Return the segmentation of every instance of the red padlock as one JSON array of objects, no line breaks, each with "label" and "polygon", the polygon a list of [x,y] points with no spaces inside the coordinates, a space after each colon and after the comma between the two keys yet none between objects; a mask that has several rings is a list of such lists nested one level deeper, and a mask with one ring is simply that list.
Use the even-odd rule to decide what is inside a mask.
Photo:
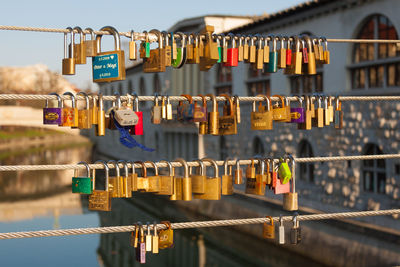
[{"label": "red padlock", "polygon": [[227,35],[231,38],[231,41],[232,47],[227,49],[227,62],[223,64],[226,66],[235,67],[239,66],[238,65],[238,55],[239,51],[237,47],[236,46],[236,37],[231,33]]},{"label": "red padlock", "polygon": [[286,58],[286,64],[287,66],[291,66],[292,64],[292,47],[290,38],[288,36],[287,41]]},{"label": "red padlock", "polygon": [[133,94],[135,99],[134,98],[135,105],[134,103],[135,112],[138,117],[138,123],[130,128],[129,133],[132,135],[143,135],[143,112],[139,111],[139,102],[138,95],[135,93]]},{"label": "red padlock", "polygon": [[302,51],[303,59],[303,63],[308,63],[308,51],[305,40],[303,39],[301,39],[302,45]]}]

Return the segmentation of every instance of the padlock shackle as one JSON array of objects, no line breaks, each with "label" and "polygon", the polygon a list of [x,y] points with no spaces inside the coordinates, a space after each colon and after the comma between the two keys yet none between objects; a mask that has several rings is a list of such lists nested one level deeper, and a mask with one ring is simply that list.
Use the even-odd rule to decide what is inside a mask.
[{"label": "padlock shackle", "polygon": [[118,160],[117,162],[118,164],[122,164],[123,165],[125,177],[128,177],[129,175],[128,165],[126,161],[124,160]]},{"label": "padlock shackle", "polygon": [[[58,104],[58,108],[63,108],[63,102],[59,94],[58,94],[54,92],[49,94],[50,95],[55,95],[57,96]],[[46,108],[48,108],[48,99],[46,99],[45,109]]]},{"label": "padlock shackle", "polygon": [[207,101],[205,96],[201,94],[197,95],[203,99],[201,100],[203,105],[203,107],[207,107]]},{"label": "padlock shackle", "polygon": [[227,158],[226,158],[224,162],[224,175],[231,175],[232,173],[230,170],[230,174],[228,174],[228,166],[229,168],[228,162],[233,159]]},{"label": "padlock shackle", "polygon": [[[90,177],[90,169],[89,165],[85,162],[83,161],[81,161],[77,163],[77,165],[82,164],[86,167],[86,171],[87,175],[86,177]],[[75,177],[77,177],[76,172],[78,169],[75,169],[74,174]]]},{"label": "padlock shackle", "polygon": [[74,40],[75,38],[75,30],[79,33],[80,37],[80,43],[83,44],[86,39],[82,29],[80,28],[82,27],[76,26],[72,29],[74,30],[73,35]]},{"label": "padlock shackle", "polygon": [[101,93],[98,94],[99,109],[99,110],[103,111],[104,109],[104,107],[103,94]]},{"label": "padlock shackle", "polygon": [[287,154],[287,158],[291,161],[292,165],[291,171],[292,173],[292,192],[294,193],[296,192],[295,187],[295,178],[296,172],[295,165],[295,161],[294,157],[290,154]]},{"label": "padlock shackle", "polygon": [[269,219],[269,224],[272,226],[274,226],[274,221],[272,217],[273,216],[266,216],[267,219]]},{"label": "padlock shackle", "polygon": [[[98,160],[94,163],[96,164],[100,163],[103,164],[105,172],[105,191],[108,191],[109,189],[109,168],[107,163],[103,160]],[[93,190],[95,190],[95,169],[93,169]]]},{"label": "padlock shackle", "polygon": [[136,92],[133,92],[134,102],[135,100],[134,109],[135,107],[135,112],[139,112],[139,97]]},{"label": "padlock shackle", "polygon": [[166,31],[162,31],[161,34],[163,35],[165,42],[165,46],[169,46],[169,37],[167,32]]},{"label": "padlock shackle", "polygon": [[258,165],[260,168],[260,173],[261,175],[265,174],[265,163],[262,157],[258,155],[255,155],[253,158],[258,160]]},{"label": "padlock shackle", "polygon": [[158,176],[158,168],[156,164],[154,163],[156,162],[149,161],[145,161],[144,164],[148,163],[151,164],[154,170],[155,174],[154,176]]},{"label": "padlock shackle", "polygon": [[229,104],[229,115],[232,116],[234,115],[234,110],[233,103],[231,97],[227,94],[222,94],[218,95],[226,98],[226,101],[225,104],[228,100]]},{"label": "padlock shackle", "polygon": [[76,106],[76,99],[73,93],[69,92],[65,92],[64,94],[63,92],[63,95],[67,95],[71,96],[72,108],[75,108]]},{"label": "padlock shackle", "polygon": [[238,95],[234,95],[233,97],[234,101],[234,106],[235,104],[236,108],[240,107],[240,100]]},{"label": "padlock shackle", "polygon": [[142,177],[147,178],[147,169],[144,163],[145,162],[139,161],[134,162],[140,164],[141,164],[142,168]]},{"label": "padlock shackle", "polygon": [[272,47],[270,44],[271,50],[270,48],[270,52],[276,52],[277,45],[276,40],[276,39],[275,35],[272,34],[268,36],[270,43],[272,42]]},{"label": "padlock shackle", "polygon": [[114,160],[110,160],[106,163],[109,164],[114,164],[116,171],[116,176],[119,177],[120,177],[120,169],[118,163]]},{"label": "padlock shackle", "polygon": [[218,102],[217,104],[216,96],[212,94],[207,94],[206,96],[210,97],[212,101],[212,111],[214,112],[218,112]]},{"label": "padlock shackle", "polygon": [[82,92],[78,92],[77,95],[83,95],[85,98],[86,104],[85,109],[88,110],[90,109],[90,103],[88,95],[86,92],[80,91]]},{"label": "padlock shackle", "polygon": [[156,91],[154,94],[154,101],[153,99],[154,106],[158,106],[158,99],[159,95]]},{"label": "padlock shackle", "polygon": [[214,177],[212,178],[217,178],[218,176],[218,166],[215,160],[214,160],[210,158],[204,158],[200,160],[204,161],[212,163],[210,164],[214,166]]},{"label": "padlock shackle", "polygon": [[74,41],[73,36],[74,32],[72,28],[70,27],[65,28],[68,30],[69,30],[70,38],[70,47],[68,50],[68,46],[67,37],[68,33],[64,33],[64,58],[74,58]]},{"label": "padlock shackle", "polygon": [[84,31],[86,31],[84,32],[89,31],[89,33],[91,36],[91,40],[95,40],[95,36],[94,31],[92,28],[88,27],[87,29],[86,27]]},{"label": "padlock shackle", "polygon": [[236,48],[236,40],[237,36],[236,36],[232,33],[230,33],[226,36],[229,36],[231,41],[231,48]]},{"label": "padlock shackle", "polygon": [[150,33],[152,33],[156,35],[158,39],[159,47],[161,50],[163,47],[163,37],[160,31],[156,29],[152,29],[151,31],[150,29]]},{"label": "padlock shackle", "polygon": [[185,160],[182,158],[178,158],[173,161],[175,162],[179,162],[181,163],[183,168],[184,168],[184,177],[182,178],[190,178],[189,173],[189,168],[187,164],[186,160]]},{"label": "padlock shackle", "polygon": [[137,173],[135,171],[135,162],[133,161],[127,161],[128,164],[131,164],[132,174],[133,174]]},{"label": "padlock shackle", "polygon": [[[113,35],[114,37],[114,46],[116,51],[121,50],[120,47],[120,37],[119,33],[114,27],[110,26],[105,26],[101,28],[100,31],[106,31]],[[101,39],[103,35],[101,34],[97,34],[96,37],[97,50],[100,54],[101,50]]]},{"label": "padlock shackle", "polygon": [[325,51],[328,51],[328,42],[326,37],[322,36],[321,38],[320,36],[320,40],[324,42],[325,47]]},{"label": "padlock shackle", "polygon": [[193,104],[193,100],[191,95],[187,94],[182,94],[181,96],[186,98],[188,100],[189,104]]},{"label": "padlock shackle", "polygon": [[303,99],[298,95],[294,95],[295,98],[296,96],[296,98],[299,103],[301,108],[303,108]]},{"label": "padlock shackle", "polygon": [[169,172],[169,176],[173,176],[173,168],[171,162],[165,160],[161,160],[158,162],[162,163],[166,163],[168,166]]},{"label": "padlock shackle", "polygon": [[279,95],[273,95],[273,97],[279,97],[281,101],[281,107],[284,108],[285,106],[285,100],[283,96]]}]

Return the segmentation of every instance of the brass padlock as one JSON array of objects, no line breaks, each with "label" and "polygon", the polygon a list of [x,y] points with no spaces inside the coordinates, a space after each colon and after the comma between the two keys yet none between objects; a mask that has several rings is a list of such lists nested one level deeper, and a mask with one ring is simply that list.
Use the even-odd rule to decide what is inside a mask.
[{"label": "brass padlock", "polygon": [[[216,41],[213,37],[212,34],[214,31],[214,26],[206,25],[205,28],[200,31],[200,35],[205,35],[205,40],[206,42],[204,46],[204,51],[203,55],[200,55],[200,62],[199,67],[201,71],[208,71],[219,59],[218,45]],[[201,46],[203,45],[202,38],[200,38],[200,46]]]},{"label": "brass padlock", "polygon": [[194,34],[192,33],[188,35],[188,40],[186,48],[187,58],[186,64],[195,64],[194,57],[194,43],[195,41]]},{"label": "brass padlock", "polygon": [[169,248],[173,246],[173,231],[171,228],[171,223],[167,221],[162,221],[161,223],[165,225],[168,228],[160,230],[159,235],[158,233],[159,239],[159,247],[160,249],[164,249]]},{"label": "brass padlock", "polygon": [[278,51],[278,58],[277,67],[282,69],[286,68],[286,49],[284,45],[285,37],[281,36],[278,36],[277,39],[278,39],[280,43],[280,47]]},{"label": "brass padlock", "polygon": [[237,38],[239,42],[238,43],[238,62],[242,62],[244,59],[244,52],[243,41],[245,37],[240,34],[237,34],[236,37]]},{"label": "brass padlock", "polygon": [[270,52],[269,41],[273,41],[271,40],[275,37],[272,35],[269,36],[264,38],[263,57],[264,64],[265,63],[269,63],[269,58]]},{"label": "brass padlock", "polygon": [[283,122],[287,121],[287,109],[285,105],[285,101],[283,97],[279,95],[273,95],[273,97],[279,97],[281,102],[281,105],[279,106],[274,106],[272,110],[273,114],[272,118],[276,121]]},{"label": "brass padlock", "polygon": [[273,129],[273,113],[271,110],[271,102],[270,98],[264,95],[256,95],[259,97],[263,97],[268,105],[264,107],[261,102],[259,102],[258,111],[256,111],[256,101],[253,101],[253,105],[251,115],[251,129],[254,130],[269,130]]},{"label": "brass padlock", "polygon": [[78,110],[78,128],[81,129],[89,129],[92,127],[92,123],[91,118],[92,112],[90,108],[89,98],[87,94],[86,93],[81,91],[82,92],[77,93],[78,96],[81,95],[85,97],[85,108],[80,110]]},{"label": "brass padlock", "polygon": [[291,122],[291,110],[290,101],[288,97],[286,96],[284,97],[285,101],[286,117],[285,123],[286,122]]},{"label": "brass padlock", "polygon": [[238,158],[236,161],[235,178],[235,182],[233,183],[238,184],[242,184],[243,182],[243,174],[242,170],[240,166],[240,161]]},{"label": "brass padlock", "polygon": [[222,183],[221,190],[222,195],[232,195],[233,193],[233,183],[232,166],[228,166],[229,160],[231,159],[227,158],[224,163],[224,173],[222,176]]},{"label": "brass padlock", "polygon": [[111,196],[109,190],[109,169],[107,165],[104,161],[96,161],[95,164],[100,163],[104,165],[105,175],[105,187],[104,191],[95,189],[95,169],[93,169],[93,191],[88,200],[89,204],[88,209],[90,210],[107,211],[111,211]]},{"label": "brass padlock", "polygon": [[202,160],[198,160],[195,162],[198,162],[200,166],[199,165],[197,174],[190,173],[190,175],[192,182],[192,191],[193,193],[204,194],[206,189],[206,176],[204,166],[204,164]]},{"label": "brass padlock", "polygon": [[211,94],[206,95],[210,97],[211,97],[212,103],[212,111],[210,112],[208,112],[208,133],[212,135],[218,135],[219,129],[219,124],[218,126],[219,118],[218,120],[219,115],[218,110],[218,104],[215,95]]},{"label": "brass padlock", "polygon": [[207,162],[212,163],[210,164],[214,166],[214,177],[207,177],[206,182],[206,190],[204,194],[195,194],[192,196],[196,199],[216,200],[220,200],[221,198],[221,179],[218,175],[218,166],[216,162],[212,159],[206,158],[201,160],[203,160],[203,162]]},{"label": "brass padlock", "polygon": [[91,36],[91,40],[85,40],[86,56],[87,57],[93,57],[97,55],[97,45],[94,32],[93,29],[89,28],[86,28],[85,31],[88,31]]},{"label": "brass padlock", "polygon": [[314,127],[323,128],[324,126],[324,110],[322,107],[322,96],[315,96],[315,99],[319,98],[318,99],[318,106],[316,110],[315,111],[315,118],[313,118],[312,122],[312,126]]},{"label": "brass padlock", "polygon": [[294,37],[295,43],[296,48],[294,53],[293,54],[293,58],[291,58],[295,61],[292,61],[293,69],[292,73],[290,74],[294,74],[301,75],[302,73],[302,61],[303,55],[300,49],[301,42],[300,38],[296,37]]},{"label": "brass padlock", "polygon": [[237,123],[232,100],[230,96],[226,94],[222,94],[218,96],[222,96],[226,98],[224,109],[227,105],[228,102],[229,104],[229,108],[225,108],[228,110],[227,114],[223,114],[223,116],[218,117],[218,134],[221,135],[232,135],[237,134]]},{"label": "brass padlock", "polygon": [[149,188],[149,181],[147,178],[147,169],[144,163],[145,162],[139,161],[135,162],[142,165],[142,171],[141,176],[138,176],[137,179],[137,190],[141,192],[147,192]]},{"label": "brass padlock", "polygon": [[263,225],[263,238],[270,239],[275,239],[275,230],[273,218],[270,216],[266,216],[269,220],[268,224],[266,221]]},{"label": "brass padlock", "polygon": [[154,162],[150,161],[145,161],[144,164],[148,163],[151,164],[154,169],[154,174],[153,176],[149,176],[147,177],[149,186],[147,192],[151,192],[156,193],[160,191],[160,178],[158,174],[158,168],[156,164]]},{"label": "brass padlock", "polygon": [[237,124],[240,124],[241,123],[241,119],[240,102],[239,97],[238,95],[234,95],[234,103],[233,101],[234,105],[236,118]]},{"label": "brass padlock", "polygon": [[309,36],[305,36],[304,38],[307,43],[308,53],[308,57],[307,74],[310,75],[314,75],[317,73],[316,70],[316,64],[315,51],[313,51],[313,47],[311,39]]},{"label": "brass padlock", "polygon": [[290,160],[292,164],[291,172],[292,174],[291,184],[292,186],[292,192],[286,193],[283,196],[283,209],[290,211],[297,210],[298,210],[298,194],[295,189],[295,178],[296,174],[295,165],[295,161],[292,155],[288,155],[288,157]]},{"label": "brass padlock", "polygon": [[155,34],[156,34],[158,38],[158,48],[150,50],[150,57],[148,58],[144,58],[143,61],[143,71],[146,73],[161,72],[165,72],[166,68],[165,57],[165,49],[163,46],[163,36],[160,31],[154,29],[149,32]]},{"label": "brass padlock", "polygon": [[114,51],[101,52],[101,41],[102,35],[100,34],[96,35],[96,40],[98,54],[92,59],[93,82],[108,82],[120,80],[125,80],[125,62],[124,51],[120,47],[120,36],[118,31],[114,28],[110,26],[106,26],[102,28],[101,27],[100,31],[106,31],[113,35],[114,37],[115,46]]},{"label": "brass padlock", "polygon": [[255,194],[260,195],[265,195],[266,182],[267,178],[267,174],[265,174],[265,163],[263,159],[259,158],[258,157],[259,164],[258,162],[259,173],[256,173],[256,179],[255,177],[256,182],[255,189]]},{"label": "brass padlock", "polygon": [[171,163],[167,161],[163,160],[161,160],[160,163],[166,163],[168,166],[169,171],[168,175],[159,175],[160,186],[160,190],[155,194],[162,195],[172,195],[173,193],[173,168]]},{"label": "brass padlock", "polygon": [[192,199],[192,181],[189,175],[189,169],[187,163],[184,159],[180,158],[179,158],[174,161],[181,163],[184,170],[184,174],[182,178],[182,200],[187,201],[193,200]]},{"label": "brass padlock", "polygon": [[343,127],[343,112],[341,107],[341,103],[338,96],[336,96],[336,104],[334,118],[334,124],[336,129],[342,129]]},{"label": "brass padlock", "polygon": [[173,167],[173,194],[170,196],[170,200],[181,200],[183,199],[182,192],[182,182],[183,178],[179,177],[175,177],[175,172]]},{"label": "brass padlock", "polygon": [[130,176],[129,175],[128,163],[126,161],[122,160],[118,160],[117,164],[122,164],[124,168],[124,176],[121,175],[122,179],[122,197],[127,198],[133,197],[132,196],[132,180]]},{"label": "brass padlock", "polygon": [[324,99],[324,124],[325,126],[329,126],[330,124],[330,112],[328,102],[328,96],[325,96]]},{"label": "brass padlock", "polygon": [[[62,95],[69,95],[71,98],[71,106],[70,108],[63,104],[62,115],[62,124],[59,126],[69,126],[72,128],[77,128],[78,126],[78,110],[76,106],[76,100],[74,94],[70,92],[66,92]],[[65,100],[65,98],[63,102],[64,104]]]},{"label": "brass padlock", "polygon": [[135,171],[135,162],[131,161],[126,162],[131,165],[132,172],[130,176],[131,182],[131,191],[136,191],[138,190],[137,185],[137,180],[138,176],[136,172]]},{"label": "brass padlock", "polygon": [[249,57],[248,62],[251,63],[255,63],[256,61],[256,51],[255,40],[258,38],[255,36],[251,36],[250,40],[249,53]]},{"label": "brass padlock", "polygon": [[75,26],[73,30],[74,30],[73,37],[75,40],[75,31],[77,31],[79,33],[80,37],[80,43],[74,44],[74,52],[75,64],[86,64],[86,49],[85,44],[86,46],[85,40],[85,36],[82,30],[79,26]]},{"label": "brass padlock", "polygon": [[258,47],[256,53],[256,64],[255,62],[256,69],[261,70],[264,68],[264,54],[263,56],[264,50],[262,44],[262,43],[264,39],[261,35],[257,34],[256,35],[256,36],[258,40]]},{"label": "brass padlock", "polygon": [[169,37],[167,32],[165,31],[163,31],[161,32],[164,38],[165,42],[165,62],[166,66],[171,66],[172,62],[171,54],[172,52],[172,48],[169,44]]},{"label": "brass padlock", "polygon": [[137,60],[137,47],[136,40],[134,38],[134,32],[132,29],[130,33],[129,50],[129,59],[132,60]]},{"label": "brass padlock", "polygon": [[92,102],[90,110],[91,110],[90,119],[92,123],[92,125],[97,125],[98,123],[98,114],[99,110],[97,102],[96,95],[92,93],[90,94],[89,94],[92,100]]},{"label": "brass padlock", "polygon": [[[208,113],[205,115],[207,119],[205,120],[207,121],[201,121],[199,124],[199,134],[204,135],[204,134],[208,134],[208,127],[209,113]],[[202,98],[203,103],[206,103],[206,107],[207,106],[206,97],[200,94],[199,96],[203,97]],[[207,109],[206,110],[207,112]]]},{"label": "brass padlock", "polygon": [[325,64],[330,64],[330,51],[328,49],[328,42],[326,38],[324,37],[323,37],[320,39],[324,42],[325,46],[325,49],[323,55],[323,59],[322,63]]},{"label": "brass padlock", "polygon": [[246,184],[245,193],[248,194],[256,194],[256,171],[254,163],[254,159],[251,159],[251,164],[249,165],[248,166],[246,170]]},{"label": "brass padlock", "polygon": [[95,132],[97,136],[104,136],[105,134],[106,123],[105,122],[105,112],[104,108],[103,95],[100,93],[98,96],[98,107],[97,120],[96,130]]},{"label": "brass padlock", "polygon": [[65,75],[75,75],[75,66],[74,51],[74,47],[73,30],[70,26],[65,29],[69,30],[70,38],[71,42],[68,46],[67,37],[68,39],[68,33],[64,33],[64,57],[62,60],[62,74]]},{"label": "brass padlock", "polygon": [[106,163],[109,165],[114,165],[115,169],[115,176],[111,176],[109,179],[109,185],[110,193],[112,198],[119,198],[123,197],[122,178],[120,174],[120,169],[118,163],[114,160],[110,160]]}]

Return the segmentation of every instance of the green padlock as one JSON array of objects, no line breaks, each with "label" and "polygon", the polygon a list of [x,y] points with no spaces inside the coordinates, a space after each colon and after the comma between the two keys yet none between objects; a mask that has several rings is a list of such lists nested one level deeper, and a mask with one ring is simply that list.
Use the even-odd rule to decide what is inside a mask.
[{"label": "green padlock", "polygon": [[93,179],[90,175],[90,169],[88,164],[84,162],[80,162],[77,164],[82,164],[86,166],[87,174],[87,176],[83,177],[77,177],[77,170],[76,168],[74,172],[74,176],[72,179],[72,193],[91,194],[92,194],[93,190]]},{"label": "green padlock", "polygon": [[278,170],[278,176],[281,181],[281,184],[285,184],[289,182],[292,177],[292,174],[288,164],[287,162],[288,160],[285,156],[285,159],[281,158]]},{"label": "green padlock", "polygon": [[223,57],[222,52],[222,48],[220,44],[220,38],[219,40],[217,36],[218,51],[219,57],[219,58],[217,62],[217,63],[221,63],[222,61],[222,55]]}]

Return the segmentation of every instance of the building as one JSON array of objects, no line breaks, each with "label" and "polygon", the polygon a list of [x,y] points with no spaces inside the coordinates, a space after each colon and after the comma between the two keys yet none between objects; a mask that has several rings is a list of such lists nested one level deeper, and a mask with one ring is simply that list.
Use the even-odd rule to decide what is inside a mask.
[{"label": "building", "polygon": [[[258,154],[277,157],[290,153],[299,157],[398,153],[400,141],[398,127],[400,104],[395,102],[344,102],[343,106],[344,114],[344,129],[339,131],[331,127],[309,131],[300,131],[293,125],[275,123],[273,131],[250,131],[250,105],[242,103],[242,120],[236,136],[198,136],[196,126],[177,123],[167,123],[160,126],[150,124],[149,112],[145,112],[145,135],[137,140],[157,149],[157,153],[137,152],[122,148],[118,143],[115,132],[104,138],[96,138],[98,149],[112,157],[155,160],[182,157],[190,159],[208,156],[218,159],[229,157],[248,158]],[[240,63],[238,67],[232,69],[216,65],[209,72],[200,72],[195,65],[188,65],[179,70],[169,69],[166,73],[143,74],[140,65],[128,68],[126,81],[101,85],[99,90],[108,96],[117,89],[122,94],[134,90],[141,95],[151,95],[157,92],[179,95],[184,92],[191,94],[228,92],[242,96],[260,94],[307,94],[319,92],[329,95],[397,95],[400,83],[400,46],[395,44],[372,44],[328,43],[331,54],[331,64],[318,67],[318,74],[313,76],[287,76],[281,72],[270,74],[252,71],[247,64]],[[396,13],[400,7],[400,2],[393,0],[315,0],[260,18],[236,28],[224,30],[238,34],[261,34],[292,35],[305,34],[347,39],[398,39],[400,20]],[[394,159],[382,160],[298,164],[297,185],[300,205],[326,212],[387,209],[400,206],[400,161]],[[400,232],[400,225],[397,217],[381,217],[377,218],[361,218],[357,221],[374,224]],[[194,18],[198,25],[187,28],[190,19],[175,24],[170,31],[191,31],[204,27],[204,21]],[[142,103],[142,110],[150,110],[150,103]],[[282,199],[272,194],[267,193],[267,199]],[[109,146],[118,147],[117,151],[107,150]],[[372,251],[364,248],[362,256]]]}]

